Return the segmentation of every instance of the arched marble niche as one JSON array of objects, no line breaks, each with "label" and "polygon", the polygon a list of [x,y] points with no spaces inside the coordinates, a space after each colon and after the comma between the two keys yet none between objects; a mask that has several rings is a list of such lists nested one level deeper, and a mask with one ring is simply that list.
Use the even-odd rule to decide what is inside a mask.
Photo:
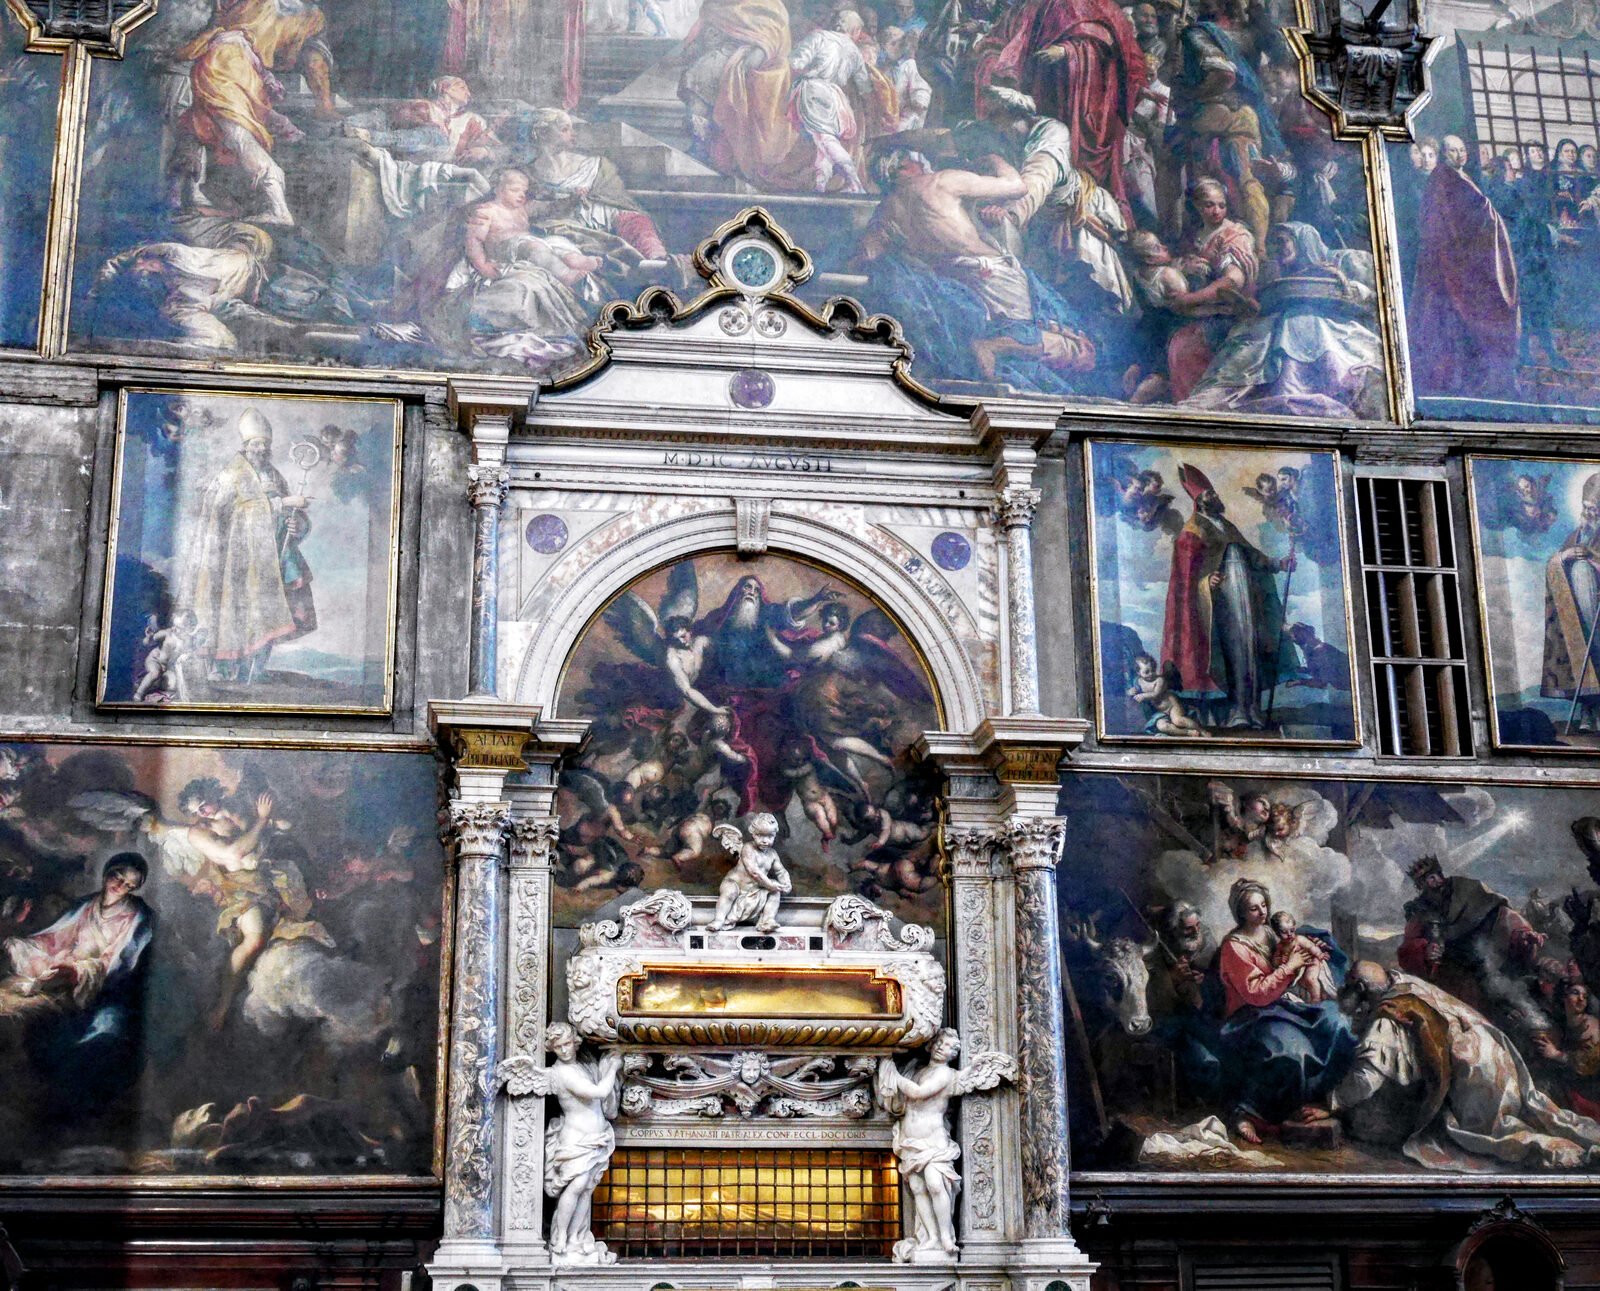
[{"label": "arched marble niche", "polygon": [[561,775],[557,803],[562,828],[555,872],[555,919],[569,926],[622,892],[670,887],[692,894],[713,894],[731,859],[712,835],[716,824],[770,811],[780,822],[779,848],[798,897],[826,898],[858,891],[911,922],[943,924],[943,895],[936,869],[937,784],[910,753],[919,734],[943,726],[935,686],[919,653],[894,616],[855,583],[816,564],[771,552],[751,560],[717,552],[682,556],[637,577],[591,618],[568,656],[558,688],[556,716],[591,721],[589,741]]}]

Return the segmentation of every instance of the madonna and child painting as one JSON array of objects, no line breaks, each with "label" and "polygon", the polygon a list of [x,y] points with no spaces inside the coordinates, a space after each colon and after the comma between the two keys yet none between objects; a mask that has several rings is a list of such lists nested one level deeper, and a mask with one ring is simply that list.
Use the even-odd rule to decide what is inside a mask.
[{"label": "madonna and child painting", "polygon": [[562,825],[555,873],[557,922],[572,923],[622,893],[668,887],[691,893],[716,893],[733,860],[716,835],[725,823],[748,828],[763,817],[795,892],[816,898],[859,892],[912,922],[940,922],[944,900],[936,853],[936,784],[911,756],[917,736],[940,725],[927,670],[894,620],[855,587],[808,564],[771,554],[744,561],[729,553],[683,558],[634,582],[589,624],[567,664],[558,705],[559,715],[593,720],[582,754],[561,773],[557,803]]},{"label": "madonna and child painting", "polygon": [[[71,344],[77,351],[406,370],[487,371],[559,377],[588,359],[584,337],[605,303],[655,285],[693,287],[692,250],[744,207],[760,205],[820,262],[808,292],[850,296],[903,322],[923,380],[946,392],[1007,393],[1284,416],[1379,418],[1387,408],[1366,187],[1358,148],[1332,141],[1328,121],[1305,101],[1283,27],[1296,19],[1286,0],[1204,0],[1191,6],[1108,0],[982,0],[953,7],[926,0],[492,0],[466,5],[437,0],[187,0],[162,6],[129,37],[127,59],[95,66],[71,298]],[[4,164],[21,192],[48,188],[48,160],[7,152]]]},{"label": "madonna and child painting", "polygon": [[1086,448],[1099,683],[1098,732],[1102,739],[1354,743],[1358,728],[1352,685],[1339,466],[1336,453],[1093,441]]},{"label": "madonna and child painting", "polygon": [[1223,776],[1079,773],[1064,780],[1060,808],[1077,830],[1073,846],[1104,862],[1059,868],[1073,1084],[1074,1168],[1090,1172],[1311,1172],[1324,1176],[1433,1172],[1532,1175],[1600,1171],[1600,799],[1592,790]]},{"label": "madonna and child painting", "polygon": [[435,821],[438,787],[433,760],[416,754],[61,744],[0,743],[0,1050],[7,1078],[0,1106],[0,1176],[111,1175],[156,1180],[187,1176],[428,1176],[432,1175],[439,1020],[443,859]]}]

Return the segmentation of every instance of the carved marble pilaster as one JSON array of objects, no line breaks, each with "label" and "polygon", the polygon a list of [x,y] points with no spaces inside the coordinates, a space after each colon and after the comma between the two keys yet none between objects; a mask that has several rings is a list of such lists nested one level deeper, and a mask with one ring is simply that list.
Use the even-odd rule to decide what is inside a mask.
[{"label": "carved marble pilaster", "polygon": [[[525,1057],[541,1067],[544,1061],[543,1033],[548,1019],[551,866],[560,826],[555,816],[514,819],[510,824],[509,921],[509,971],[507,987],[507,1057]],[[505,1242],[530,1254],[542,1248],[545,1100],[521,1097],[507,1102]]]},{"label": "carved marble pilaster", "polygon": [[1056,817],[1013,816],[1002,832],[1015,884],[1016,956],[1020,1061],[1024,1076],[1021,1106],[1021,1169],[1025,1240],[1070,1244],[1068,1133],[1063,1007],[1055,869],[1065,837],[1066,820]]},{"label": "carved marble pilaster", "polygon": [[494,694],[496,686],[498,609],[498,549],[501,512],[509,490],[509,472],[499,464],[477,463],[468,467],[468,497],[475,514],[472,584],[472,613],[469,664],[469,690],[474,695]]},{"label": "carved marble pilaster", "polygon": [[446,1132],[444,1242],[489,1243],[495,1236],[494,1162],[496,1097],[492,1079],[499,1060],[500,954],[502,911],[500,880],[509,811],[505,802],[454,802],[450,805],[449,820],[455,871],[455,919]]},{"label": "carved marble pilaster", "polygon": [[1004,533],[1007,567],[1007,610],[1010,694],[1010,712],[1030,715],[1039,713],[1039,686],[1031,544],[1031,523],[1042,497],[1041,491],[1032,487],[1006,486],[997,491],[994,514]]},{"label": "carved marble pilaster", "polygon": [[[957,1026],[970,1053],[1005,1047],[998,1028],[1000,987],[999,946],[997,941],[995,859],[1003,841],[999,833],[977,828],[950,828],[944,833],[945,861],[950,882],[954,916],[953,961]],[[1015,1115],[1005,1102],[1014,1095],[1002,1094],[994,1098],[963,1099],[959,1106],[959,1136],[964,1162],[964,1186],[961,1196],[961,1237],[964,1251],[973,1256],[983,1244],[1003,1242],[1007,1235],[1005,1199],[999,1180],[1003,1177],[1004,1128],[1008,1121],[1014,1125]]]}]

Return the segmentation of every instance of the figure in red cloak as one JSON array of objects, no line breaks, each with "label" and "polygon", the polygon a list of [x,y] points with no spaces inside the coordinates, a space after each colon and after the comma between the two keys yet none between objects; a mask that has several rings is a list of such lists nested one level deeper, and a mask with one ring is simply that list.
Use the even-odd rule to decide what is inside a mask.
[{"label": "figure in red cloak", "polygon": [[1445,161],[1434,169],[1423,194],[1420,211],[1421,232],[1409,312],[1409,333],[1415,384],[1420,395],[1517,399],[1517,366],[1519,331],[1519,289],[1510,236],[1503,219],[1480,188],[1465,172],[1467,153],[1463,140],[1451,135],[1445,139]]},{"label": "figure in red cloak", "polygon": [[1062,121],[1070,129],[1071,164],[1108,189],[1131,221],[1124,180],[1125,135],[1140,93],[1148,79],[1148,69],[1130,20],[1113,0],[1026,0],[1001,21],[985,42],[976,68],[977,100],[982,111],[985,87],[995,83],[1014,84],[1034,99],[1039,113]]},{"label": "figure in red cloak", "polygon": [[1206,474],[1184,463],[1178,479],[1194,503],[1194,511],[1174,542],[1164,626],[1162,659],[1176,664],[1185,691],[1198,695],[1222,693],[1230,704],[1223,725],[1259,729],[1267,725],[1261,706],[1263,692],[1270,690],[1288,663],[1283,634],[1283,606],[1273,575],[1293,568],[1294,558],[1273,559],[1252,545],[1225,515],[1225,507]]}]

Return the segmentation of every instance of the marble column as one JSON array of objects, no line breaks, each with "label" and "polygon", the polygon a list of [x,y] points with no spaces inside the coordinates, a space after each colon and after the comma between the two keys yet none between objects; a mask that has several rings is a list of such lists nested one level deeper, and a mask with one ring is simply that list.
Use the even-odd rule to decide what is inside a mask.
[{"label": "marble column", "polygon": [[1010,702],[1008,713],[1034,716],[1040,712],[1038,663],[1035,626],[1031,523],[1042,496],[1041,491],[1030,487],[1008,486],[998,490],[994,513],[1003,530],[1006,548],[1008,653]]},{"label": "marble column", "polygon": [[500,957],[502,913],[500,886],[510,808],[503,802],[455,802],[449,808],[454,855],[455,881],[453,982],[448,1067],[445,1194],[443,1235],[445,1245],[492,1246],[495,1239],[494,1155],[496,1094],[492,1079],[499,1059]]},{"label": "marble column", "polygon": [[[551,867],[560,825],[554,815],[514,819],[510,826],[509,916],[509,971],[507,995],[507,1057],[526,1057],[543,1066],[547,1017]],[[543,1236],[545,1107],[543,1098],[515,1098],[507,1101],[507,1188],[504,1243],[509,1254],[525,1259],[539,1260],[546,1248]]]},{"label": "marble column", "polygon": [[[954,925],[952,951],[957,1028],[967,1053],[1006,1047],[1010,1039],[1003,1034],[996,913],[995,860],[1002,838],[989,829],[954,827],[944,831],[945,863],[950,883]],[[985,1256],[984,1246],[999,1246],[1008,1239],[1006,1198],[1000,1180],[1006,1177],[1007,1138],[1016,1134],[1015,1094],[1000,1089],[991,1097],[963,1099],[959,1105],[959,1138],[963,1154],[963,1189],[960,1196],[963,1261]]]},{"label": "marble column", "polygon": [[1075,1251],[1070,1234],[1068,1124],[1065,1078],[1064,1004],[1059,955],[1059,922],[1054,871],[1064,842],[1066,821],[1058,817],[1012,816],[1003,832],[1015,882],[1016,952],[1018,1001],[1019,1059],[1023,1075],[1021,1109],[1021,1167],[1025,1241],[1066,1245]]},{"label": "marble column", "polygon": [[468,467],[469,499],[475,513],[475,524],[472,581],[472,611],[469,662],[469,692],[473,695],[493,695],[496,691],[498,604],[498,552],[500,515],[509,490],[509,473],[502,464],[478,463]]}]

